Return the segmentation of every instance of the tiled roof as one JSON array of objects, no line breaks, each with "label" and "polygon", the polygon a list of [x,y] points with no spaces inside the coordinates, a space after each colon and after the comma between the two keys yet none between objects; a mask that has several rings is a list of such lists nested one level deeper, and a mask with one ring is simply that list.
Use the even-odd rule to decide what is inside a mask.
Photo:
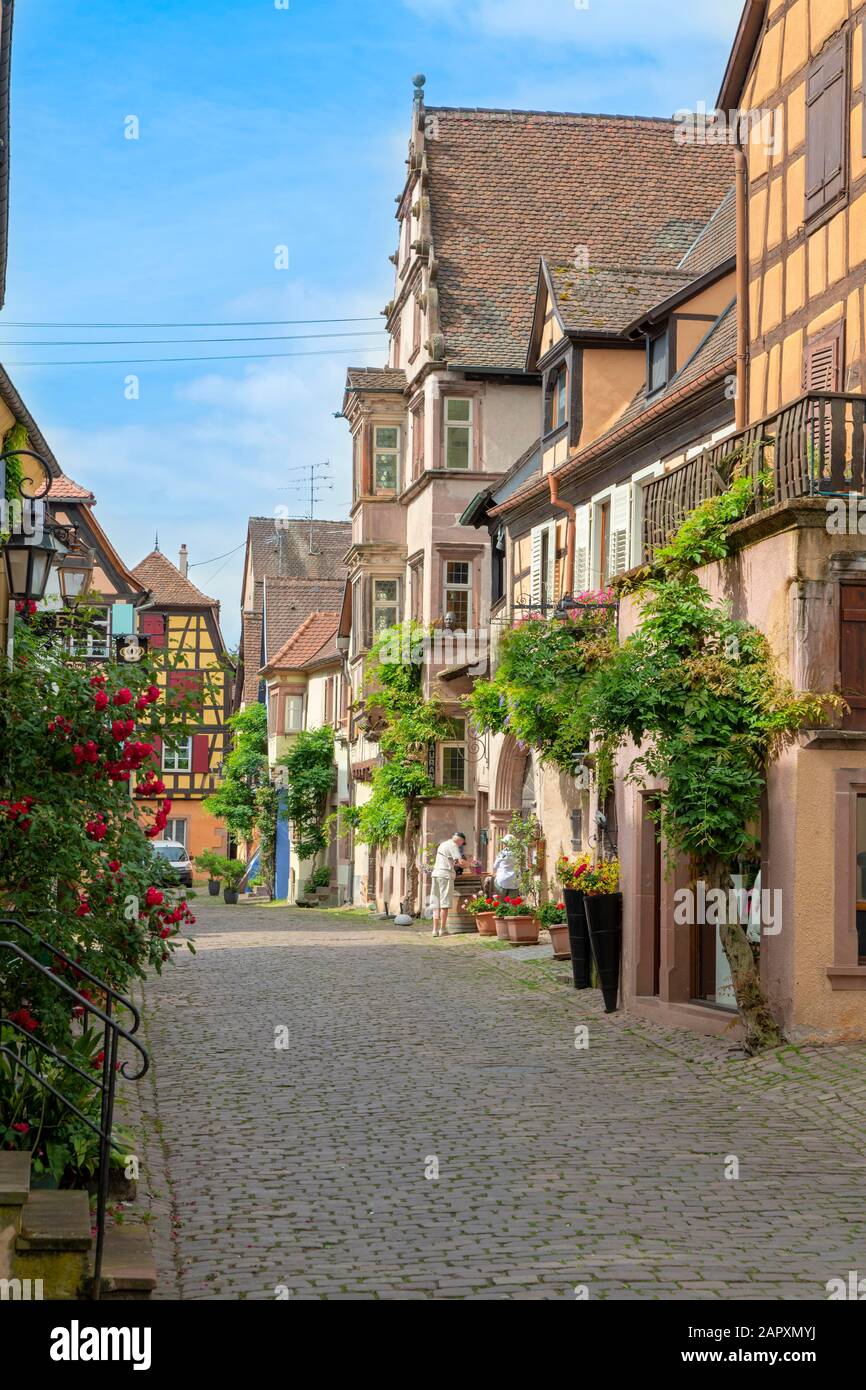
[{"label": "tiled roof", "polygon": [[590,266],[584,269],[577,269],[568,256],[544,258],[561,320],[567,332],[618,334],[631,324],[640,312],[651,307],[691,281],[695,276],[688,271],[659,267],[625,267]]},{"label": "tiled roof", "polygon": [[343,597],[344,583],[343,579],[325,580],[314,583],[304,580],[285,580],[266,577],[264,587],[265,657],[269,662],[309,616],[317,612],[338,610]]},{"label": "tiled roof", "polygon": [[95,503],[94,494],[62,473],[53,477],[46,495],[47,499],[53,501],[81,501],[89,503]]},{"label": "tiled roof", "polygon": [[339,616],[338,612],[324,611],[317,611],[310,614],[289,638],[269,660],[265,669],[280,671],[297,670],[313,659],[321,650],[324,644],[331,640],[336,632]]},{"label": "tiled roof", "polygon": [[171,606],[219,608],[219,602],[207,596],[180,573],[179,569],[160,551],[154,550],[130,571],[152,592],[155,603]]},{"label": "tiled roof", "polygon": [[407,384],[406,374],[403,369],[391,368],[364,367],[360,368],[349,368],[347,372],[346,391],[404,391]]},{"label": "tiled roof", "polygon": [[610,265],[627,263],[675,268],[727,191],[733,176],[733,153],[728,147],[675,143],[673,121],[632,117],[427,108],[433,130],[426,141],[434,251],[437,259],[441,325],[449,363],[522,369],[531,325],[539,257],[552,247],[586,246],[592,263]]},{"label": "tiled roof", "polygon": [[[642,387],[612,426],[583,450],[578,449],[565,463],[555,470],[559,477],[567,476],[587,462],[603,454],[628,438],[633,431],[664,415],[666,410],[673,407],[714,380],[720,381],[735,367],[736,331],[736,308],[733,302],[714,323],[692,356],[662,390],[648,399]],[[498,515],[540,490],[547,482],[547,474],[541,479],[532,477],[514,493],[491,509],[491,515]]]},{"label": "tiled roof", "polygon": [[242,627],[239,651],[239,662],[242,668],[242,679],[241,700],[246,705],[255,703],[258,697],[259,671],[261,652],[261,640],[263,617],[262,612],[246,610],[242,615]]},{"label": "tiled roof", "polygon": [[735,186],[731,186],[719,206],[679,264],[679,269],[690,271],[695,278],[734,257],[736,253],[736,215]]},{"label": "tiled roof", "polygon": [[336,644],[338,623],[333,632],[318,651],[304,663],[306,669],[332,663],[340,659],[340,655]]},{"label": "tiled roof", "polygon": [[317,520],[313,522],[311,554],[309,520],[287,518],[277,521],[272,517],[249,517],[248,535],[253,571],[256,580],[271,578],[316,580],[343,580],[347,572],[342,559],[351,544],[351,521]]}]

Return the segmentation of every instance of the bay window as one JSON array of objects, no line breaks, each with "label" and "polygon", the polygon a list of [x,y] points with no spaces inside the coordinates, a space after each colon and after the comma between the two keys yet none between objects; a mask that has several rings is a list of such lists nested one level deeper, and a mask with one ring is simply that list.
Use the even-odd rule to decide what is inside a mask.
[{"label": "bay window", "polygon": [[373,629],[374,635],[385,629],[396,626],[399,620],[398,605],[398,579],[374,579],[373,584]]},{"label": "bay window", "polygon": [[469,561],[445,561],[444,614],[454,614],[454,629],[465,632],[469,626],[471,615],[472,570]]},{"label": "bay window", "polygon": [[399,468],[400,428],[396,426],[376,426],[374,433],[374,492],[394,492],[398,491]]}]

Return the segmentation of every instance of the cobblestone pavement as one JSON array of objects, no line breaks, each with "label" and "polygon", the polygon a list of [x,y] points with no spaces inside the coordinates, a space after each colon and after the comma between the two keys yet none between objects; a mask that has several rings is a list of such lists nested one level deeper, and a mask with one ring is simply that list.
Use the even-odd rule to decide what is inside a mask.
[{"label": "cobblestone pavement", "polygon": [[[579,1285],[589,1298],[784,1299],[824,1297],[827,1279],[866,1268],[866,1047],[790,1050],[760,1060],[731,1057],[728,1045],[616,1015],[605,1017],[595,991],[574,993],[565,967],[471,937],[433,941],[424,933],[337,914],[204,904],[198,914],[196,952],[144,989],[147,1041],[154,1060],[150,1081],[142,1084],[143,1165],[164,1297],[168,1298],[291,1299],[574,1299]],[[588,1024],[589,1048],[575,1049],[575,1026]],[[288,1028],[288,1048],[274,1046],[280,1028]]]}]

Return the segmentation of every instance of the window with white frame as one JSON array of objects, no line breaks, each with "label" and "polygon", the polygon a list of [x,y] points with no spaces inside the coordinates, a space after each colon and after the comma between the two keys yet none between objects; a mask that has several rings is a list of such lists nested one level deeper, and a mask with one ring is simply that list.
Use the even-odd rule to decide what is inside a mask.
[{"label": "window with white frame", "polygon": [[452,737],[442,742],[441,749],[441,786],[464,792],[466,788],[466,753],[465,718],[451,718]]},{"label": "window with white frame", "polygon": [[398,606],[398,579],[374,579],[373,584],[373,603],[372,607],[373,627],[374,634],[397,625],[399,619]]},{"label": "window with white frame", "polygon": [[178,773],[190,771],[192,758],[192,738],[188,737],[180,740],[173,746],[163,743],[162,758],[162,771]]},{"label": "window with white frame", "polygon": [[472,399],[459,397],[447,397],[444,402],[445,464],[446,468],[458,470],[470,469],[472,456],[473,405]]},{"label": "window with white frame", "polygon": [[376,426],[374,433],[374,486],[376,493],[398,491],[399,469],[400,432],[399,426]]},{"label": "window with white frame", "polygon": [[471,613],[472,570],[469,561],[446,561],[444,580],[444,613],[455,615],[454,629],[465,632],[470,625]]},{"label": "window with white frame", "polygon": [[167,820],[165,830],[165,839],[181,843],[186,849],[187,845],[187,820],[182,818],[171,818]]},{"label": "window with white frame", "polygon": [[303,727],[304,700],[301,694],[290,694],[285,697],[284,714],[284,733],[289,734],[302,731]]}]

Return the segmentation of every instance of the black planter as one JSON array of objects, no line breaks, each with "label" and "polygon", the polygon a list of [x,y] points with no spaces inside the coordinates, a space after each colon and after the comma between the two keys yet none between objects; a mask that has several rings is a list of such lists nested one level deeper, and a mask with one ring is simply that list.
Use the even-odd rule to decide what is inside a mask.
[{"label": "black planter", "polygon": [[583,899],[590,943],[605,1004],[605,1012],[616,1011],[618,997],[622,931],[622,893],[618,893],[593,896],[585,894]]},{"label": "black planter", "polygon": [[587,922],[583,906],[584,894],[574,889],[565,889],[562,894],[566,910],[573,976],[575,989],[582,989],[590,987],[591,956]]},{"label": "black planter", "polygon": [[220,881],[211,879],[208,882],[208,891],[211,896],[218,896],[220,891]]},{"label": "black planter", "polygon": [[223,897],[226,904],[237,904],[239,899],[239,890],[235,889],[223,888]]}]

